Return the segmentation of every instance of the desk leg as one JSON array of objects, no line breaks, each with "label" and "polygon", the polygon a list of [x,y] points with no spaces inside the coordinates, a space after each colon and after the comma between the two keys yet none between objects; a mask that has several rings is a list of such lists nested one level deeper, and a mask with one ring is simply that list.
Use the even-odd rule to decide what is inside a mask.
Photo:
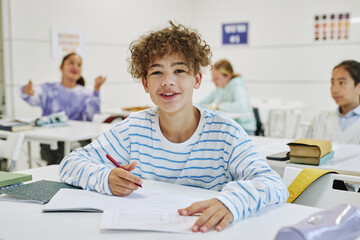
[{"label": "desk leg", "polygon": [[32,161],[31,146],[31,141],[27,141],[28,149],[28,161],[29,167],[31,170],[32,166]]},{"label": "desk leg", "polygon": [[70,142],[69,141],[65,141],[64,144],[64,157],[68,154],[70,153]]}]

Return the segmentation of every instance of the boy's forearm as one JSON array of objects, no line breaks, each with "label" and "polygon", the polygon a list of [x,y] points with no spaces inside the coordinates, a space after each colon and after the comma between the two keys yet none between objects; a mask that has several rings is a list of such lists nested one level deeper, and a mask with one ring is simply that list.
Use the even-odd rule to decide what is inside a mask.
[{"label": "boy's forearm", "polygon": [[108,182],[108,178],[111,171],[106,165],[99,163],[92,162],[89,158],[79,153],[74,151],[70,154],[64,158],[60,164],[60,179],[65,182],[69,184],[81,187],[86,190],[96,191],[103,194],[112,195]]},{"label": "boy's forearm", "polygon": [[239,219],[243,219],[257,212],[264,207],[269,206],[283,202],[285,202],[288,197],[287,189],[280,177],[279,178],[275,175],[266,175],[251,180],[230,182],[223,188],[222,193],[218,198],[232,213],[235,221]]},{"label": "boy's forearm", "polygon": [[229,173],[233,181],[226,184],[222,190],[222,194],[218,199],[226,206],[227,206],[234,216],[234,220],[245,218],[263,208],[271,205],[286,201],[288,194],[287,188],[279,175],[269,167],[266,162],[255,149],[251,141],[244,139],[240,144],[235,147],[233,152],[229,161]]}]

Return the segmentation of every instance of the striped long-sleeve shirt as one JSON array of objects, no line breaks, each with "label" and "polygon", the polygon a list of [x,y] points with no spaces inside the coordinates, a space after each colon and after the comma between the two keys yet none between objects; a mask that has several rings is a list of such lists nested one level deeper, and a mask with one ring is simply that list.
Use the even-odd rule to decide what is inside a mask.
[{"label": "striped long-sleeve shirt", "polygon": [[221,114],[202,107],[198,107],[201,113],[201,117],[197,128],[191,138],[182,143],[173,143],[167,140],[161,132],[159,125],[159,117],[157,108],[131,114],[129,117],[106,132],[87,146],[74,151],[63,159],[60,166],[60,176],[63,181],[90,190],[95,190],[104,194],[112,195],[108,182],[110,171],[114,168],[113,164],[106,159],[106,154],[110,155],[121,164],[128,164],[133,161],[137,161],[137,167],[131,172],[143,179],[150,179],[213,190],[222,191],[218,198],[231,212],[235,220],[246,217],[264,207],[285,201],[288,196],[287,189],[279,175],[271,169],[262,157],[256,152],[253,144],[243,129],[234,121]]}]

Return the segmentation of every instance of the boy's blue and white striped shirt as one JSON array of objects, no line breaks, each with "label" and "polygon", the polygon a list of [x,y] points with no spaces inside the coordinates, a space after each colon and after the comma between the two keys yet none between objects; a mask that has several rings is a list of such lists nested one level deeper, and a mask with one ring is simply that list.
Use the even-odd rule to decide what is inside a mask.
[{"label": "boy's blue and white striped shirt", "polygon": [[150,179],[220,191],[223,193],[217,198],[231,211],[235,220],[246,217],[264,207],[285,201],[288,196],[287,189],[279,175],[272,170],[261,156],[256,152],[253,144],[243,129],[231,119],[217,112],[211,111],[203,107],[198,107],[201,113],[201,117],[197,129],[191,138],[182,143],[173,143],[167,140],[161,132],[159,125],[158,109],[151,109],[131,114],[128,118],[118,124],[85,147],[76,150],[65,157],[60,166],[60,176],[62,180],[70,184],[77,185],[89,190],[95,190],[101,193],[112,195],[108,182],[108,177],[114,166],[105,156],[109,154],[121,164],[128,164],[133,161],[137,161],[137,167],[131,172],[144,179]]}]

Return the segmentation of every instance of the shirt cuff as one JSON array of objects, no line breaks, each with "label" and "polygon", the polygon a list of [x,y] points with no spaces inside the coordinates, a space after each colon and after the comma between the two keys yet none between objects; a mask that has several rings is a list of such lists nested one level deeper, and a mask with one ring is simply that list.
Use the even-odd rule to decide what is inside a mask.
[{"label": "shirt cuff", "polygon": [[113,196],[113,194],[110,188],[109,183],[109,176],[112,169],[110,169],[106,174],[103,179],[104,183],[103,181],[103,191],[108,195]]},{"label": "shirt cuff", "polygon": [[27,95],[24,91],[24,87],[26,86],[22,86],[21,88],[20,86],[20,93],[22,97],[28,96]]},{"label": "shirt cuff", "polygon": [[237,221],[239,218],[240,213],[239,215],[240,210],[238,208],[240,207],[235,206],[234,202],[227,196],[223,194],[222,195],[217,197],[217,198],[220,202],[226,206],[233,216],[233,222]]},{"label": "shirt cuff", "polygon": [[93,96],[98,97],[99,97],[99,91],[94,91],[93,94]]}]

